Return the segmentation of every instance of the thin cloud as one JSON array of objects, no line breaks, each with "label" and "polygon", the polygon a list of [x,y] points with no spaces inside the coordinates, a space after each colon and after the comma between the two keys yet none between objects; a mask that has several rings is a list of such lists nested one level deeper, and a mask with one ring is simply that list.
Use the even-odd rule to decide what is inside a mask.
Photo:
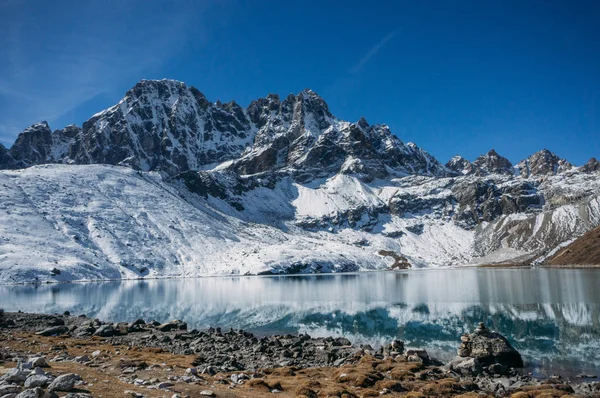
[{"label": "thin cloud", "polygon": [[363,56],[356,65],[353,66],[349,71],[350,73],[355,74],[359,73],[368,62],[374,56],[391,40],[399,33],[399,29],[395,31],[391,32],[384,37]]},{"label": "thin cloud", "polygon": [[[14,11],[12,18],[0,18],[4,26],[0,26],[0,58],[8,61],[0,66],[0,141],[9,146],[19,131],[36,122],[47,120],[53,128],[63,128],[51,123],[97,95],[114,94],[131,82],[152,74],[169,59],[181,51],[191,30],[198,22],[197,15],[188,15],[181,10],[172,9],[161,14],[149,16],[147,21],[141,21],[140,26],[147,25],[148,29],[126,29],[126,20],[106,21],[90,27],[87,22],[73,23],[72,32],[51,32],[54,36],[44,37],[38,32],[31,33],[28,29],[40,22],[30,14]],[[78,11],[94,13],[97,9],[86,9]],[[82,17],[81,21],[94,20]],[[135,6],[135,2],[130,2],[130,6]]]}]

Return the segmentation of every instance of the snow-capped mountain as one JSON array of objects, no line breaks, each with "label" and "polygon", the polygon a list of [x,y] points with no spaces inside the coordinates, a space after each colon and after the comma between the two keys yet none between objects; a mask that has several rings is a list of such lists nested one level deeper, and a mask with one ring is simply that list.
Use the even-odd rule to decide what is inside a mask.
[{"label": "snow-capped mountain", "polygon": [[0,281],[67,280],[196,275],[347,271],[412,266],[419,267],[458,265],[505,261],[538,262],[600,223],[600,167],[595,158],[578,168],[544,149],[515,166],[493,150],[471,162],[457,155],[444,165],[414,143],[404,143],[384,125],[369,125],[364,118],[352,124],[333,117],[325,101],[310,89],[282,100],[275,94],[251,102],[247,109],[233,103],[211,103],[196,89],[172,80],[144,80],[131,89],[118,104],[97,114],[83,124],[53,131],[44,121],[24,130],[10,149],[0,148],[0,227]]}]

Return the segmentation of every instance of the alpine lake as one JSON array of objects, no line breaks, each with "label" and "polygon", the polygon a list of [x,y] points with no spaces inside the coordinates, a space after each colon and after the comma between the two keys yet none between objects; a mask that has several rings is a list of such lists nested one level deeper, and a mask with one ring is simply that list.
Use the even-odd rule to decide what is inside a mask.
[{"label": "alpine lake", "polygon": [[589,374],[600,375],[600,270],[584,269],[505,268],[451,268],[359,273],[292,276],[242,276],[183,279],[160,279],[58,284],[0,285],[1,308],[7,311],[83,314],[106,321],[131,321],[138,318],[163,322],[180,318],[192,328],[202,329],[212,327],[243,329],[259,335],[307,333],[314,337],[343,336],[357,344],[371,344],[374,348],[395,339],[403,340],[408,347],[424,348],[433,356],[444,361],[454,357],[463,333],[472,332],[480,321],[506,336],[523,357],[527,370],[538,376]]}]

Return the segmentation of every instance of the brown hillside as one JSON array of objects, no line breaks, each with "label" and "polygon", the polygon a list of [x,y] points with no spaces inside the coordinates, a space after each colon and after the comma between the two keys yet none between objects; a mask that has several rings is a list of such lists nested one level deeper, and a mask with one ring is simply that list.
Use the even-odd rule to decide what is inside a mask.
[{"label": "brown hillside", "polygon": [[600,265],[600,226],[588,232],[560,251],[548,260],[547,263],[551,265]]}]

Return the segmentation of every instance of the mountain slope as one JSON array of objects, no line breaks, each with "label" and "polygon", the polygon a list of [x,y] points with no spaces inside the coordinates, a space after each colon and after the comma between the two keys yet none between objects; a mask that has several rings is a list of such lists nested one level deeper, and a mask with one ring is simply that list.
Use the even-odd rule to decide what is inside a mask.
[{"label": "mountain slope", "polygon": [[574,241],[544,262],[551,265],[600,265],[600,228],[595,228]]}]

